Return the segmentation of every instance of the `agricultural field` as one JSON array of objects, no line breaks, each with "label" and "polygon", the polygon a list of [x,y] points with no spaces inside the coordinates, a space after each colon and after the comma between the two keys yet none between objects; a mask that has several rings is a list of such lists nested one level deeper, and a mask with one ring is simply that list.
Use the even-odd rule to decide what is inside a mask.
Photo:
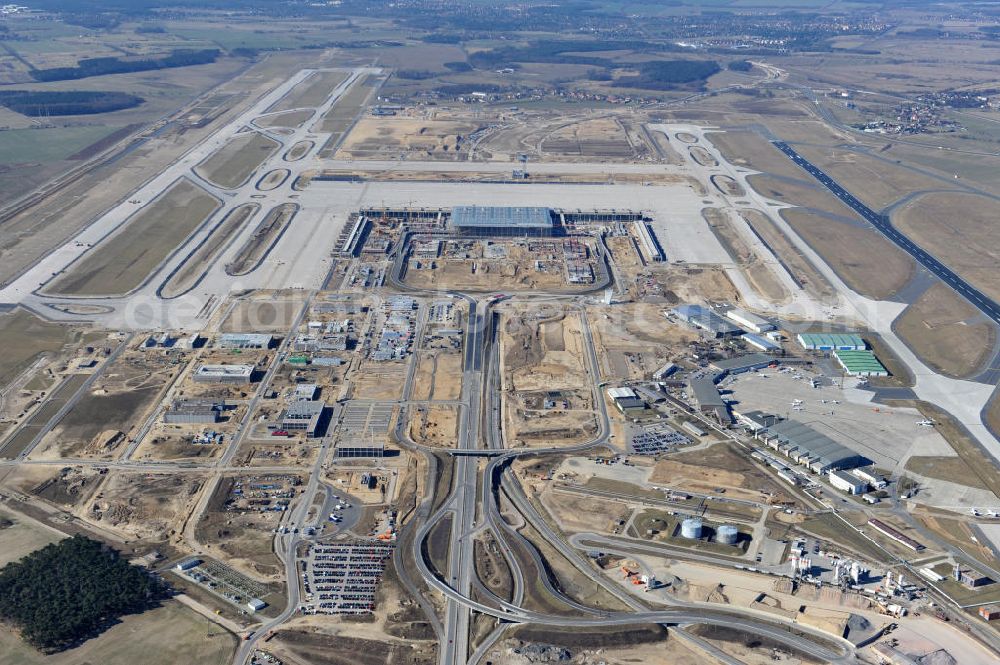
[{"label": "agricultural field", "polygon": [[45,163],[63,161],[76,161],[80,157],[73,157],[81,151],[114,132],[117,127],[93,126],[63,127],[35,129],[16,129],[0,131],[0,165],[16,165]]},{"label": "agricultural field", "polygon": [[67,326],[51,323],[39,318],[25,310],[19,308],[13,311],[0,315],[0,341],[5,351],[0,357],[0,384],[5,386],[43,354],[55,354],[61,351],[65,345],[74,341],[77,337],[73,330]]},{"label": "agricultural field", "polygon": [[238,187],[248,180],[257,168],[278,149],[279,144],[268,137],[255,132],[248,135],[237,136],[195,168],[201,176],[220,187],[231,189]]},{"label": "agricultural field", "polygon": [[56,542],[66,536],[51,527],[19,514],[0,510],[0,539],[4,543],[0,551],[0,567],[17,560],[51,543]]},{"label": "agricultural field", "polygon": [[137,661],[149,665],[174,665],[179,662],[195,662],[206,665],[223,665],[230,662],[236,647],[236,636],[176,601],[168,600],[160,607],[141,614],[124,616],[120,621],[99,636],[88,640],[78,646],[54,655],[45,655],[24,643],[10,628],[0,626],[0,665],[78,665],[82,663],[100,663],[104,665],[134,665]]},{"label": "agricultural field", "polygon": [[138,287],[184,240],[207,220],[220,206],[217,199],[189,180],[183,178],[124,223],[124,227],[89,251],[51,285],[50,290],[57,293],[72,295],[103,295],[127,293]]}]

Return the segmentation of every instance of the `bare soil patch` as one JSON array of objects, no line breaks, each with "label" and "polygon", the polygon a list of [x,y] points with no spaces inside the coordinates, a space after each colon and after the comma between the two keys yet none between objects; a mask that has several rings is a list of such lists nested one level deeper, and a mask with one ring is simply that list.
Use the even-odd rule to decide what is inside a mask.
[{"label": "bare soil patch", "polygon": [[[765,298],[773,302],[783,302],[790,295],[772,268],[773,263],[768,256],[760,254],[747,242],[734,225],[742,222],[731,220],[729,211],[712,208],[704,208],[702,214],[709,226],[729,254],[740,267],[757,292]],[[773,268],[780,269],[780,265]]]},{"label": "bare soil patch", "polygon": [[256,269],[268,254],[286,229],[298,210],[298,205],[293,203],[285,203],[272,208],[256,228],[252,237],[248,239],[240,249],[233,261],[226,266],[226,271],[228,275],[239,276],[245,275]]},{"label": "bare soil patch", "polygon": [[743,209],[738,211],[750,227],[772,251],[774,255],[795,281],[814,297],[821,300],[830,299],[836,296],[835,290],[829,282],[816,268],[812,261],[800,251],[770,217],[755,209]]},{"label": "bare soil patch", "polygon": [[288,162],[298,161],[298,160],[302,159],[315,144],[313,141],[304,140],[296,143],[284,154],[283,159]]},{"label": "bare soil patch", "polygon": [[746,193],[744,189],[736,180],[729,176],[725,175],[713,175],[710,180],[720,192],[729,197],[736,197],[745,196]]},{"label": "bare soil patch", "polygon": [[483,125],[473,120],[453,120],[396,116],[376,117],[363,117],[353,126],[338,151],[338,157],[358,159],[372,159],[395,158],[402,154],[411,154],[414,158],[452,161],[465,159],[467,153],[466,138]]},{"label": "bare soil patch", "polygon": [[694,146],[688,149],[695,162],[704,167],[713,167],[718,166],[718,161],[705,149],[699,146]]}]

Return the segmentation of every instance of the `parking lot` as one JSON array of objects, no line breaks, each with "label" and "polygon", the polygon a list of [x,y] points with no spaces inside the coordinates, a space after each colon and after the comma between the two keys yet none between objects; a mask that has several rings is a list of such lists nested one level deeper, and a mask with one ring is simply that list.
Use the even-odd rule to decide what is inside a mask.
[{"label": "parking lot", "polygon": [[376,590],[382,576],[386,561],[392,552],[392,544],[378,542],[361,542],[354,543],[314,545],[305,559],[301,561],[304,596],[307,602],[301,607],[304,614],[363,614],[371,612],[374,608]]},{"label": "parking lot", "polygon": [[629,446],[629,451],[635,454],[653,456],[672,451],[675,447],[691,443],[689,438],[663,423],[655,423],[634,429]]},{"label": "parking lot", "polygon": [[390,403],[379,404],[373,403],[348,403],[343,410],[339,431],[345,436],[372,435],[370,434],[383,435],[388,431],[393,414],[394,405]]}]

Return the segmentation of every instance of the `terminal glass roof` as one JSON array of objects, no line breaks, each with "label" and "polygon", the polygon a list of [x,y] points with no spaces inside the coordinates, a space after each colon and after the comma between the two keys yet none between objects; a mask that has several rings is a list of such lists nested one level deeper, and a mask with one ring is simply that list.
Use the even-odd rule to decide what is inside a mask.
[{"label": "terminal glass roof", "polygon": [[451,220],[452,225],[458,227],[483,227],[487,228],[500,227],[537,228],[551,229],[554,225],[550,209],[543,207],[514,207],[492,206],[457,206],[452,209]]}]

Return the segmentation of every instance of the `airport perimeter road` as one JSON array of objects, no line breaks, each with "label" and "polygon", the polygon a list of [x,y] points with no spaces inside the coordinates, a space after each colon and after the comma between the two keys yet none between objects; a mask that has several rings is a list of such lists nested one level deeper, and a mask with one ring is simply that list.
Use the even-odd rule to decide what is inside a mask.
[{"label": "airport perimeter road", "polygon": [[994,322],[1000,324],[1000,305],[982,293],[904,235],[894,228],[889,218],[874,211],[859,200],[824,172],[800,155],[786,143],[781,141],[773,141],[774,145],[799,166],[815,178],[831,192],[921,265],[961,295]]}]

